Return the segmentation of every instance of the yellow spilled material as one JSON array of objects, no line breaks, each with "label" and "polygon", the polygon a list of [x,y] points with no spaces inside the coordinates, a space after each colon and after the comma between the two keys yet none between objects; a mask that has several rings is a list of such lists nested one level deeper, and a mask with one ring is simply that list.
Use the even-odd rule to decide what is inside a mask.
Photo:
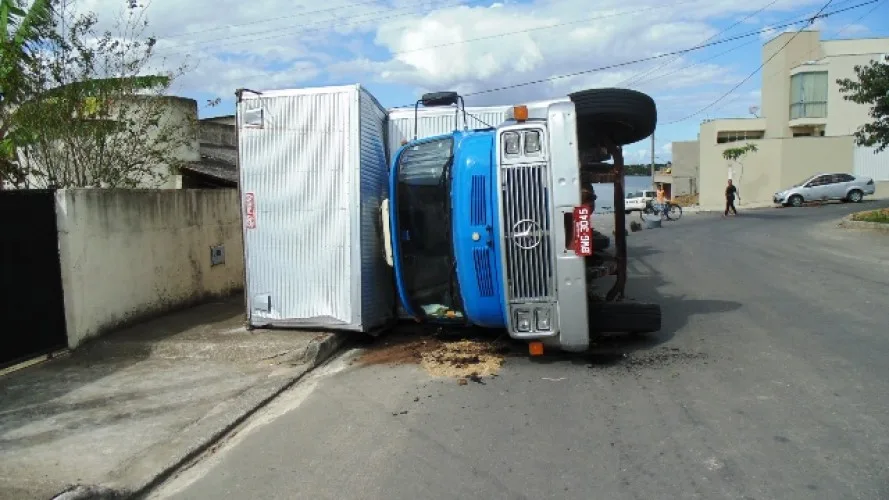
[{"label": "yellow spilled material", "polygon": [[461,341],[441,343],[437,348],[429,351],[423,352],[420,363],[423,368],[433,376],[458,378],[491,376],[497,373],[503,365],[504,357],[502,349],[498,349],[494,342],[483,342],[472,340],[461,340]]}]

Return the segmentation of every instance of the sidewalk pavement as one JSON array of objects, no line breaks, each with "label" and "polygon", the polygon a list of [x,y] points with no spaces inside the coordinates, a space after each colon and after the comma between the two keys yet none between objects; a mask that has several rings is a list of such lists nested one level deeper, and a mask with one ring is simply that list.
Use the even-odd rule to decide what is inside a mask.
[{"label": "sidewalk pavement", "polygon": [[345,340],[346,336],[319,332],[245,330],[242,296],[178,312],[107,336],[71,354],[0,376],[0,499],[49,499],[67,491],[61,498],[120,498],[145,490],[212,445],[215,441],[332,354]]}]

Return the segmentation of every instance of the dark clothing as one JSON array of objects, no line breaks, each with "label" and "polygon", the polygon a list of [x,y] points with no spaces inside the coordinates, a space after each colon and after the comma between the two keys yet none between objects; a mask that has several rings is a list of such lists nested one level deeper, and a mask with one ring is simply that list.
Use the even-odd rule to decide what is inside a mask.
[{"label": "dark clothing", "polygon": [[728,216],[730,209],[733,214],[737,215],[737,211],[734,205],[734,198],[727,198],[726,202],[726,206],[725,210],[724,215]]},{"label": "dark clothing", "polygon": [[737,190],[736,186],[732,185],[731,186],[727,186],[725,192],[725,196],[727,200],[731,200],[733,201],[737,192]]},{"label": "dark clothing", "polygon": [[728,215],[730,210],[733,214],[737,215],[737,211],[734,205],[735,195],[736,197],[737,190],[736,186],[732,185],[726,187],[725,193],[726,201],[724,215]]}]

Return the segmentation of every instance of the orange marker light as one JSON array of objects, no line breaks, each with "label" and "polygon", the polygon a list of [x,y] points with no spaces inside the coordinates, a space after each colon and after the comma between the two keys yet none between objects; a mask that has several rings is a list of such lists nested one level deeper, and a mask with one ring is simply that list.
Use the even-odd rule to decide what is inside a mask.
[{"label": "orange marker light", "polygon": [[544,354],[544,346],[542,342],[538,341],[529,342],[529,352],[531,356],[540,356]]},{"label": "orange marker light", "polygon": [[521,105],[519,106],[514,106],[513,110],[514,118],[517,121],[522,122],[527,120],[529,115],[527,106]]}]

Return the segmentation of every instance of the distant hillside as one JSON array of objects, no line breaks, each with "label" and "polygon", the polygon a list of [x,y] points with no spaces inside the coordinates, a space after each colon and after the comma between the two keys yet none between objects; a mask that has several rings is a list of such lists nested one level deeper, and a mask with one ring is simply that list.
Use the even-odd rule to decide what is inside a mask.
[{"label": "distant hillside", "polygon": [[[651,164],[632,164],[625,166],[625,175],[632,176],[651,176]],[[666,168],[666,164],[660,163],[655,163],[655,168],[658,169]]]}]

